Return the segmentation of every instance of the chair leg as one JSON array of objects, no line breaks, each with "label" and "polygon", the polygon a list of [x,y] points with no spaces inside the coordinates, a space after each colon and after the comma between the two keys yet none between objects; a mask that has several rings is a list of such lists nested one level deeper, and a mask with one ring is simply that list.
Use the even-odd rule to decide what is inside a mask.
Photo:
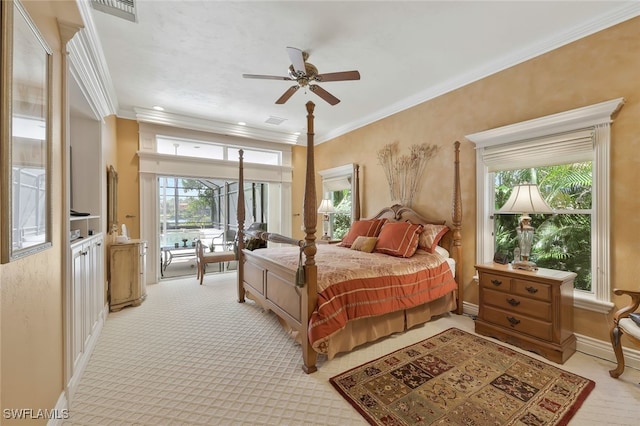
[{"label": "chair leg", "polygon": [[620,376],[623,372],[625,368],[625,364],[624,357],[621,345],[621,332],[619,327],[615,326],[610,330],[610,335],[613,349],[616,357],[617,363],[617,367],[614,369],[609,371],[610,377],[616,378]]},{"label": "chair leg", "polygon": [[205,271],[205,264],[203,263],[201,263],[201,265],[199,273],[200,285],[204,284],[203,283],[203,279]]}]

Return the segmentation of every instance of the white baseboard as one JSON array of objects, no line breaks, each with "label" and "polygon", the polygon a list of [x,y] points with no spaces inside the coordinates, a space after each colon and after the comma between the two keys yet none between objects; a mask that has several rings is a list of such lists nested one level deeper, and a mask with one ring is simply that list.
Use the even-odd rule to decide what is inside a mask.
[{"label": "white baseboard", "polygon": [[[592,338],[587,336],[576,334],[577,342],[577,350],[588,355],[600,358],[617,364],[614,352],[610,341],[604,341]],[[623,347],[625,366],[640,370],[640,351],[630,348]]]},{"label": "white baseboard", "polygon": [[478,314],[479,310],[478,305],[472,304],[468,302],[463,302],[463,313],[471,316],[475,318]]},{"label": "white baseboard", "polygon": [[48,421],[46,426],[62,426],[64,421],[69,418],[69,407],[65,392],[62,392],[59,397]]},{"label": "white baseboard", "polygon": [[87,365],[91,355],[96,345],[107,317],[109,310],[109,306],[107,302],[104,306],[97,319],[94,331],[88,340],[85,349],[77,363],[76,368],[65,389],[66,399],[69,404],[72,400],[80,380]]},{"label": "white baseboard", "polygon": [[[577,341],[577,351],[587,355],[603,359],[617,364],[614,352],[610,341],[604,341],[580,334],[575,334]],[[640,370],[640,351],[634,349],[623,347],[625,366]],[[463,302],[463,313],[475,317],[478,315],[478,305],[465,302]]]}]

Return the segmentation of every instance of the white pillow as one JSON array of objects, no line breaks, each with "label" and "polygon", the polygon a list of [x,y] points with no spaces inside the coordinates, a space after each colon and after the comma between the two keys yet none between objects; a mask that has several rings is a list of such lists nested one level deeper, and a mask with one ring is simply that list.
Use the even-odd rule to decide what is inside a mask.
[{"label": "white pillow", "polygon": [[443,247],[438,245],[436,245],[435,250],[435,252],[442,256],[446,258],[448,258],[450,257],[450,253]]}]

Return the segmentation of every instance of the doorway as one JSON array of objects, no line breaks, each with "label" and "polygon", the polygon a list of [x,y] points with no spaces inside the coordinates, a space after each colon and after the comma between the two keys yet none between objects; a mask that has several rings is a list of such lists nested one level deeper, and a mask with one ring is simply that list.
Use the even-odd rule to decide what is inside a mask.
[{"label": "doorway", "polygon": [[[204,251],[228,251],[234,249],[237,230],[237,214],[238,182],[220,179],[209,179],[161,175],[157,177],[158,197],[158,213],[159,233],[158,237],[160,252],[160,278],[164,279],[190,276],[196,277],[196,241],[201,240]],[[267,183],[245,183],[245,209],[249,222],[266,222],[267,200]],[[237,269],[234,261],[218,265],[209,265],[210,273],[226,272]]]}]

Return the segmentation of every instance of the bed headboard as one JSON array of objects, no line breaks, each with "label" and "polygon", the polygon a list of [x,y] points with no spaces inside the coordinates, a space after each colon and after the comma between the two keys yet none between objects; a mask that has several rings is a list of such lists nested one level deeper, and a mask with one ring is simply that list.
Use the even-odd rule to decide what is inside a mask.
[{"label": "bed headboard", "polygon": [[445,220],[436,220],[427,218],[421,215],[409,207],[403,206],[399,204],[396,204],[390,207],[385,207],[372,217],[369,219],[378,219],[385,218],[390,221],[395,222],[409,222],[415,224],[428,224],[445,225],[449,226],[449,230],[440,241],[438,245],[440,245],[452,253],[453,237],[453,231]]}]

